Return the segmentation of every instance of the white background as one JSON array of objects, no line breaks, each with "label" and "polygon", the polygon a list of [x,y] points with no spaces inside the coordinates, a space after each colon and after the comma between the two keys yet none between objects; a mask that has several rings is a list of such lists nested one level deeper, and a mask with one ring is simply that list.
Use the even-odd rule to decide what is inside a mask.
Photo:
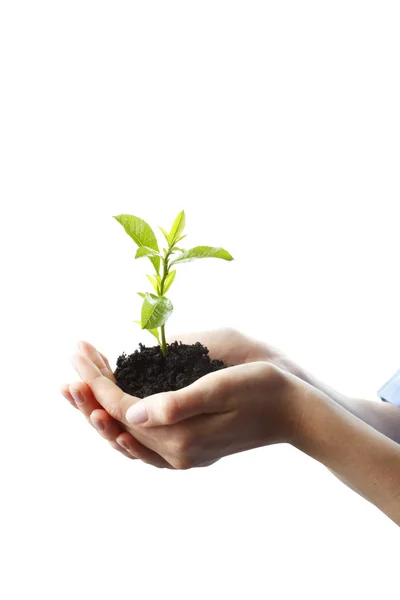
[{"label": "white background", "polygon": [[399,20],[398,2],[342,1],[111,1],[27,2],[3,0],[0,5],[0,100],[2,308],[1,535],[1,597],[7,600],[31,598],[250,599],[395,597],[398,586],[399,529],[380,512],[339,482],[319,464],[285,444],[232,456],[209,468],[174,473],[127,460],[113,451],[59,395],[59,384],[77,377],[69,362],[77,340],[86,338],[107,354],[113,364],[122,351],[132,352],[140,341],[151,341],[131,322],[138,317],[140,299],[134,294],[145,285],[146,261],[133,261],[135,246],[111,215],[127,212],[168,228],[177,211],[186,209],[188,242],[224,246],[235,256],[235,262],[207,261],[182,266],[170,296],[175,306],[169,331],[231,325],[277,345],[327,383],[348,394],[376,401],[376,391],[399,366],[398,225],[400,137]]}]

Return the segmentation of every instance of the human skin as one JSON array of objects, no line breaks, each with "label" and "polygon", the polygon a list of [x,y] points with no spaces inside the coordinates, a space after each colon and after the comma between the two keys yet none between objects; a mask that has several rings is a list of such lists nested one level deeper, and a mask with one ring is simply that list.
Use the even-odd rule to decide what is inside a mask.
[{"label": "human skin", "polygon": [[[125,455],[127,449],[131,458],[138,458],[155,466],[169,466],[159,460],[128,433],[124,429],[121,425],[106,412],[96,400],[87,384],[81,381],[77,381],[70,384],[64,384],[60,390],[63,395],[75,408],[79,408],[91,425],[95,426],[104,439],[108,440],[111,446]],[[211,331],[186,333],[181,335],[170,336],[169,343],[177,339],[185,343],[191,344],[199,340],[210,350],[210,355],[225,361],[226,364],[235,365],[257,361],[272,361],[278,351],[231,328],[225,328]],[[78,351],[92,357],[96,351],[102,360],[102,372],[113,381],[115,381],[114,375],[106,357],[87,342],[79,342]],[[287,359],[287,369],[295,372],[296,366]]]},{"label": "human skin", "polygon": [[[258,359],[258,351],[253,348],[240,357],[244,362],[229,369],[207,375],[183,390],[156,395],[140,400],[122,392],[110,377],[104,358],[90,344],[82,343],[80,352],[73,357],[73,364],[81,378],[90,389],[93,397],[121,427],[124,435],[130,434],[135,441],[154,454],[145,456],[146,462],[158,461],[157,465],[182,469],[209,464],[227,455],[257,447],[284,442],[288,443],[322,463],[349,486],[378,507],[400,526],[400,445],[362,421],[318,389],[278,365]],[[146,407],[145,413],[139,410],[139,423],[131,424],[128,419],[134,407]]]},{"label": "human skin", "polygon": [[[177,339],[189,344],[200,341],[209,348],[211,357],[223,359],[227,364],[233,365],[256,361],[266,361],[302,379],[328,396],[341,406],[388,437],[400,443],[400,409],[386,403],[350,398],[333,389],[298,365],[277,348],[243,334],[230,327],[211,331],[195,332],[171,337],[169,341]],[[88,385],[81,381],[62,385],[60,392],[70,403],[81,411],[88,420],[110,444],[114,449],[131,458],[139,458],[152,464],[153,456],[101,407],[94,397]],[[113,373],[107,359],[102,353],[98,353],[103,361],[102,369],[106,376],[115,381]],[[95,349],[86,342],[79,342],[78,351],[90,355]],[[84,402],[77,402],[80,398]]]}]

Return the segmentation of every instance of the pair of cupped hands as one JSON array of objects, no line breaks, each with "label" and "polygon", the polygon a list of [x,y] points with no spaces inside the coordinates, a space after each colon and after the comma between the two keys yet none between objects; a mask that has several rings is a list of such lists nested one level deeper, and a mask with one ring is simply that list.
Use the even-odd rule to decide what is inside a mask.
[{"label": "pair of cupped hands", "polygon": [[301,380],[301,369],[277,349],[247,336],[233,329],[222,329],[171,337],[189,345],[198,341],[209,349],[210,356],[224,361],[230,367],[207,375],[181,390],[161,393],[140,399],[123,392],[116,384],[114,375],[107,358],[91,344],[85,341],[78,342],[77,353],[72,356],[72,363],[81,380],[62,386],[60,390],[64,397],[85,416],[88,421],[112,447],[130,459],[137,459],[160,468],[186,469],[193,467],[207,466],[228,455],[258,447],[281,442],[292,443],[299,434],[299,423],[303,417],[311,386]]}]

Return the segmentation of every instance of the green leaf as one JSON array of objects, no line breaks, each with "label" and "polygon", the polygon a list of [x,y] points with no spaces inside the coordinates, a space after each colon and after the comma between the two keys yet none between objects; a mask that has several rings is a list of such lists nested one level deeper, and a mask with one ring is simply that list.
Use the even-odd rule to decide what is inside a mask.
[{"label": "green leaf", "polygon": [[[145,246],[145,247],[150,248],[158,252],[159,249],[156,237],[151,227],[143,220],[135,216],[126,214],[122,214],[113,217],[124,227],[126,232],[134,241],[139,247]],[[160,258],[156,256],[152,257],[149,257],[155,268],[157,273],[159,273],[160,265]]]},{"label": "green leaf", "polygon": [[180,236],[179,238],[175,240],[175,244],[179,243],[179,241],[180,241],[186,237],[187,237],[187,234]]},{"label": "green leaf", "polygon": [[143,257],[158,256],[160,256],[159,252],[156,251],[150,248],[144,246],[140,246],[142,247],[139,247],[136,253],[135,258],[136,259]]},{"label": "green leaf", "polygon": [[164,288],[163,292],[164,294],[168,291],[172,284],[175,278],[176,274],[176,270],[172,270],[167,276],[164,283]]},{"label": "green leaf", "polygon": [[147,331],[153,335],[157,340],[158,344],[160,344],[160,340],[159,333],[157,328],[153,328],[155,329],[148,329]]},{"label": "green leaf", "polygon": [[173,306],[170,300],[164,296],[158,297],[153,294],[147,293],[142,306],[141,319],[143,329],[152,329],[160,327],[165,324],[173,310]]},{"label": "green leaf", "polygon": [[177,216],[174,221],[172,226],[168,237],[169,239],[169,247],[174,245],[184,229],[185,225],[185,212],[182,210]]},{"label": "green leaf", "polygon": [[152,228],[143,220],[132,215],[124,214],[113,216],[124,228],[126,232],[135,242],[139,247],[144,246],[159,251],[157,240]]},{"label": "green leaf", "polygon": [[159,228],[162,232],[169,246],[169,235],[163,227],[159,226]]},{"label": "green leaf", "polygon": [[145,298],[146,294],[146,293],[137,292],[137,294],[143,298]]},{"label": "green leaf", "polygon": [[155,291],[158,296],[159,293],[159,285],[157,280],[154,276],[150,275],[146,275],[149,280],[152,284]]},{"label": "green leaf", "polygon": [[[158,329],[154,328],[156,329],[148,329],[147,331],[153,335],[157,340],[160,345],[160,341]],[[142,327],[142,325],[141,321],[135,320],[133,321],[138,324]]]},{"label": "green leaf", "polygon": [[184,252],[173,261],[172,260],[171,265],[178,263],[189,262],[196,259],[209,257],[218,258],[230,261],[234,259],[229,252],[219,247],[201,246],[197,246]]}]

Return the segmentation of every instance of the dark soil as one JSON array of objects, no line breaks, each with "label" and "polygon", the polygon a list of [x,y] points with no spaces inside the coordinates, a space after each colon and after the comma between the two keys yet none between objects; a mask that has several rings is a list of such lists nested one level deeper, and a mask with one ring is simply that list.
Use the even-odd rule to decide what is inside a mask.
[{"label": "dark soil", "polygon": [[206,374],[222,369],[227,367],[222,361],[210,359],[207,348],[198,342],[192,345],[187,345],[177,341],[167,345],[167,353],[165,358],[159,346],[149,347],[139,344],[140,349],[129,355],[121,354],[117,360],[117,367],[114,373],[117,385],[125,392],[136,397],[143,398],[147,396],[161,392],[178,390],[189,385]]}]

